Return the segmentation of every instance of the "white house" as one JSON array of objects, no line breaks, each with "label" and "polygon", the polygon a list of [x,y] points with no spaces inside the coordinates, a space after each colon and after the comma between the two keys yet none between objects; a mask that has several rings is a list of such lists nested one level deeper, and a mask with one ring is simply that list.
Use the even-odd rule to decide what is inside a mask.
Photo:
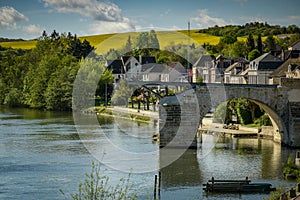
[{"label": "white house", "polygon": [[274,56],[269,53],[266,53],[250,62],[249,68],[248,71],[248,84],[269,84],[269,75],[281,65],[282,65],[283,61],[280,59]]}]

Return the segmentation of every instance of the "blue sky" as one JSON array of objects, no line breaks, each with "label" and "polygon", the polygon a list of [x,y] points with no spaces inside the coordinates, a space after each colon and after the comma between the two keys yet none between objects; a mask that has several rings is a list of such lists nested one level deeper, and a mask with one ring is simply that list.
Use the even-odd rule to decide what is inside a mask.
[{"label": "blue sky", "polygon": [[272,25],[276,24],[286,26],[294,24],[300,26],[300,0],[201,0],[153,0],[149,1],[135,0],[28,0],[0,0],[0,37],[29,39],[38,38],[44,29],[50,34],[54,29],[58,32],[71,32],[80,36],[87,35],[134,31],[143,31],[151,29],[158,30],[174,30],[187,29],[187,24],[190,20],[192,29],[197,29],[217,25],[221,26],[228,24],[243,24],[256,21],[263,22],[267,22]]}]

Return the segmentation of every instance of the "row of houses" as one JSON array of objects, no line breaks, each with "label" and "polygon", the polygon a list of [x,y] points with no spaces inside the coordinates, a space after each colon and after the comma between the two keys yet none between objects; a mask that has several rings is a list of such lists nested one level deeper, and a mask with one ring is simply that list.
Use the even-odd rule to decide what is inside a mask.
[{"label": "row of houses", "polygon": [[117,82],[121,79],[125,79],[129,81],[139,81],[160,82],[188,82],[187,75],[187,71],[183,65],[179,62],[174,62],[169,65],[162,64],[158,64],[155,57],[149,56],[123,56],[119,59],[115,60],[106,60],[106,68],[112,71],[114,78],[115,82]]},{"label": "row of houses", "polygon": [[106,61],[106,65],[107,69],[111,70],[117,83],[121,79],[126,79],[130,81],[170,82],[197,82],[197,78],[201,76],[204,83],[217,83],[240,84],[278,84],[281,77],[292,78],[300,78],[300,40],[291,45],[286,51],[274,51],[264,54],[250,62],[243,58],[227,58],[221,55],[216,57],[212,55],[202,55],[193,65],[191,70],[187,71],[186,69],[181,63],[177,62],[171,63],[170,65],[158,64],[155,57],[148,56],[124,56],[119,59]]}]

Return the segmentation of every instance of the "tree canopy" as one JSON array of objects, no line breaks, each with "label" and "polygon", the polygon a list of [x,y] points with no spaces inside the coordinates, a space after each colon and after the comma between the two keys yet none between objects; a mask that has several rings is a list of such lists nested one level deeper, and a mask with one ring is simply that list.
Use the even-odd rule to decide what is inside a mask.
[{"label": "tree canopy", "polygon": [[[71,110],[72,106],[72,98],[73,84],[79,69],[82,65],[82,60],[88,56],[94,48],[86,40],[82,41],[70,33],[65,33],[59,34],[54,30],[49,36],[44,30],[35,48],[31,50],[24,50],[5,48],[0,48],[0,104],[5,104],[9,106],[25,106],[38,109],[57,110]],[[104,83],[112,84],[112,77],[111,73],[106,73],[104,78],[97,82],[98,89],[93,95],[103,96],[101,88]],[[94,64],[99,67],[100,73],[104,72],[104,62],[95,59]],[[93,71],[89,71],[87,75],[92,76]]]}]

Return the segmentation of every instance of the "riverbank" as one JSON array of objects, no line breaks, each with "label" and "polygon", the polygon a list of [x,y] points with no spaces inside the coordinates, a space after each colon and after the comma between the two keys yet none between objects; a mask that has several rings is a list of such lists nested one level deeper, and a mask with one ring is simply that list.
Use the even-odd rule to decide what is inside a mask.
[{"label": "riverbank", "polygon": [[158,112],[142,110],[139,110],[130,108],[120,107],[115,106],[113,107],[95,107],[84,112],[88,114],[90,114],[89,113],[106,116],[110,116],[122,118],[138,122],[142,122],[149,123],[157,121],[159,118]]},{"label": "riverbank", "polygon": [[238,130],[228,129],[223,128],[223,124],[213,122],[213,114],[208,114],[203,118],[202,122],[202,125],[200,126],[198,130],[201,132],[214,132],[227,134],[233,136],[258,136],[259,130],[259,128],[255,127],[247,127],[239,125],[238,126]]}]

